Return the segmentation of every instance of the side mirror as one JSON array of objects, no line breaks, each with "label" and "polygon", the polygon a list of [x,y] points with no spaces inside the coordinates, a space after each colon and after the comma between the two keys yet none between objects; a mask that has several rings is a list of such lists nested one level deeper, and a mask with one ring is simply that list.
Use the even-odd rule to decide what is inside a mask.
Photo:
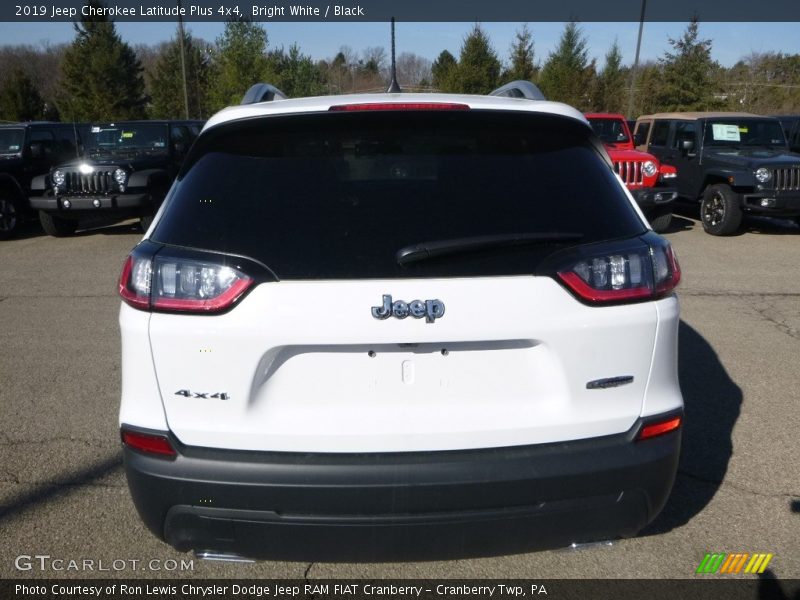
[{"label": "side mirror", "polygon": [[32,158],[41,158],[44,153],[43,144],[40,142],[33,142],[28,145],[28,150]]},{"label": "side mirror", "polygon": [[684,153],[689,154],[693,152],[694,148],[694,141],[692,140],[682,140],[680,145],[681,149]]}]

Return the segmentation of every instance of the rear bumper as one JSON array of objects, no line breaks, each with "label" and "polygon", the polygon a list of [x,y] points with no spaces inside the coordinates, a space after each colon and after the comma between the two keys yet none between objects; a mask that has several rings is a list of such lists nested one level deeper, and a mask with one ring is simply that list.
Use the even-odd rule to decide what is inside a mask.
[{"label": "rear bumper", "polygon": [[240,452],[185,447],[173,439],[178,455],[173,461],[157,458],[124,448],[124,460],[129,488],[140,516],[153,533],[179,550],[217,551],[264,559],[319,561],[423,560],[495,555],[566,546],[570,543],[634,535],[658,515],[669,495],[677,468],[680,445],[680,430],[638,443],[635,438],[647,418],[623,434],[589,440],[533,446],[461,451],[381,454],[323,454]]},{"label": "rear bumper", "polygon": [[[152,201],[149,193],[135,193],[131,194],[99,195],[75,196],[42,196],[30,198],[30,205],[34,209],[56,214],[67,215],[77,212],[97,211],[102,213],[116,211],[129,211],[142,208],[152,208]],[[65,201],[69,201],[69,206],[65,205]]]}]

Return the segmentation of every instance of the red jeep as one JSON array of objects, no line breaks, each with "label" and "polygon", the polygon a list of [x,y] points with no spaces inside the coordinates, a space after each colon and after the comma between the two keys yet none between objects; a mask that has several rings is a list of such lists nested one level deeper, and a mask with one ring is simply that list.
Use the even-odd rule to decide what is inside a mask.
[{"label": "red jeep", "polygon": [[671,220],[672,206],[677,196],[677,188],[669,185],[677,175],[677,170],[673,166],[662,164],[651,154],[635,150],[634,141],[624,116],[620,114],[602,113],[586,113],[585,115],[597,135],[605,146],[617,172],[656,232],[662,232],[667,229]]}]

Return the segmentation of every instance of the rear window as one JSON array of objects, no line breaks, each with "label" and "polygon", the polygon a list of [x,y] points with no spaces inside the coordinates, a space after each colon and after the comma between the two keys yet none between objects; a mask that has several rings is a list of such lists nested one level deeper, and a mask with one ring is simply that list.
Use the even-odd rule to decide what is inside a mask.
[{"label": "rear window", "polygon": [[425,242],[517,233],[581,233],[581,243],[635,236],[645,230],[605,161],[592,144],[590,129],[580,123],[560,117],[473,111],[445,113],[414,112],[340,113],[261,118],[219,126],[202,134],[194,146],[152,239],[162,243],[243,255],[264,263],[282,279],[433,277],[530,274],[545,256],[576,241],[488,249],[399,265],[395,253],[404,247]]}]

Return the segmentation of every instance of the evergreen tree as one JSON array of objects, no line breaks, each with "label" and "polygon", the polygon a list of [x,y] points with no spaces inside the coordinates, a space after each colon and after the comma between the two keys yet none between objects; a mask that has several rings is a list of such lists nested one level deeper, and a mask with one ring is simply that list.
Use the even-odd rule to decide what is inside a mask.
[{"label": "evergreen tree", "polygon": [[[81,22],[75,23],[76,38],[64,53],[61,65],[62,78],[56,104],[62,116],[70,120],[103,121],[144,118],[146,101],[142,67],[132,48],[119,37],[112,21],[104,16],[81,17]],[[91,4],[98,7],[103,5],[95,0]]]},{"label": "evergreen tree", "polygon": [[587,43],[581,30],[575,22],[571,22],[566,25],[558,46],[554,52],[550,53],[540,73],[538,84],[547,99],[566,103],[581,109],[588,108],[591,103],[591,92],[595,75],[594,61],[589,62],[588,58]]},{"label": "evergreen tree", "polygon": [[212,110],[218,110],[226,106],[238,104],[247,90],[255,83],[274,81],[274,74],[270,70],[266,52],[268,43],[267,33],[260,24],[244,20],[226,22],[224,31],[216,41],[216,47],[213,54],[213,63],[209,89],[209,99]]},{"label": "evergreen tree", "polygon": [[663,110],[671,111],[711,110],[720,107],[721,102],[715,98],[715,87],[712,83],[713,74],[719,67],[711,57],[712,40],[699,38],[698,20],[695,16],[690,22],[682,37],[678,39],[669,38],[669,44],[674,48],[672,52],[667,51],[661,61],[664,79],[662,88],[657,102]]},{"label": "evergreen tree", "polygon": [[515,39],[510,48],[510,65],[508,69],[504,71],[503,76],[504,83],[515,80],[523,80],[532,81],[536,78],[537,68],[534,62],[534,45],[531,33],[526,23],[522,29],[516,32]]},{"label": "evergreen tree", "polygon": [[448,50],[443,50],[432,64],[431,69],[432,84],[436,88],[443,91],[450,88],[449,81],[457,65],[455,57]]},{"label": "evergreen tree", "polygon": [[595,88],[595,100],[594,105],[595,109],[601,112],[622,113],[625,105],[626,73],[622,66],[622,55],[618,44],[615,40],[605,57],[605,65],[597,80]]},{"label": "evergreen tree", "polygon": [[310,56],[302,54],[298,45],[293,43],[287,54],[282,48],[269,53],[269,70],[277,75],[274,84],[290,97],[299,97],[321,95],[324,91],[323,77],[318,67],[312,60]]},{"label": "evergreen tree", "polygon": [[[156,61],[150,83],[152,101],[151,116],[155,118],[185,118],[186,113],[184,97],[179,31],[175,38],[165,45]],[[190,33],[186,32],[184,36],[184,46],[187,92],[190,118],[201,118],[209,116],[207,97],[208,78],[210,65],[206,53],[199,43],[194,40]]]},{"label": "evergreen tree", "polygon": [[14,68],[5,81],[0,91],[0,120],[13,121],[29,121],[43,118],[45,106],[42,98],[30,79],[21,68]]},{"label": "evergreen tree", "polygon": [[639,67],[634,94],[634,107],[633,116],[662,112],[662,108],[658,103],[658,99],[661,94],[661,90],[663,83],[663,74],[661,66],[654,62],[648,62],[643,64]]},{"label": "evergreen tree", "polygon": [[496,88],[499,80],[501,65],[497,55],[491,45],[487,35],[477,23],[464,40],[460,52],[458,63],[451,75],[450,80],[443,90],[469,94],[486,94]]}]

